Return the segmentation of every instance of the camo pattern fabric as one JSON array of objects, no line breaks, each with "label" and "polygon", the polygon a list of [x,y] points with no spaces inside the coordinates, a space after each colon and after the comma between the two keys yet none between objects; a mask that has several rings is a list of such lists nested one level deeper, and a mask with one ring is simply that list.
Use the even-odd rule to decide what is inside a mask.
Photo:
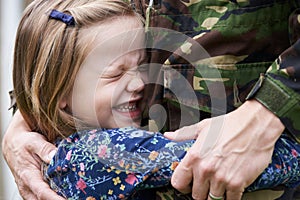
[{"label": "camo pattern fabric", "polygon": [[[166,0],[154,0],[151,6],[147,0],[132,0],[133,5],[138,12],[145,16],[147,27],[159,27],[185,34],[189,39],[184,42],[178,41],[181,45],[173,52],[169,51],[170,47],[161,46],[169,39],[161,33],[159,37],[150,31],[152,46],[150,54],[150,63],[160,64],[160,69],[150,66],[150,76],[156,84],[149,85],[148,107],[157,104],[163,105],[167,111],[167,118],[158,111],[156,115],[153,109],[151,118],[155,120],[159,128],[164,127],[169,130],[174,130],[180,126],[194,123],[206,117],[208,112],[215,116],[232,111],[238,107],[248,98],[256,98],[279,117],[294,138],[300,142],[300,84],[299,80],[300,74],[300,44],[298,40],[300,35],[300,1],[292,0]],[[186,88],[192,88],[192,92],[188,93]],[[259,79],[259,86],[253,87]]]}]

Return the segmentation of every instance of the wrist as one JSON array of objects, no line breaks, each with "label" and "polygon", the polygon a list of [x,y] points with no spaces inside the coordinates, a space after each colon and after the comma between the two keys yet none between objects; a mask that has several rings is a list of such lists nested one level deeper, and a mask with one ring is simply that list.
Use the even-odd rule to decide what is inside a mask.
[{"label": "wrist", "polygon": [[280,81],[276,79],[270,75],[266,74],[267,75],[262,75],[257,83],[249,94],[247,100],[251,99],[255,99],[263,105],[269,110],[277,116],[281,121],[290,134],[296,141],[300,143],[300,125],[299,121],[300,117],[300,95],[285,85]]},{"label": "wrist", "polygon": [[260,125],[258,126],[261,130],[256,132],[263,134],[258,137],[262,137],[262,136],[271,140],[277,140],[280,136],[284,130],[285,128],[284,124],[281,122],[280,118],[267,108],[261,103],[255,99],[250,99],[252,100],[247,100],[241,107],[241,109],[244,109],[245,115],[250,115],[248,114],[252,113],[252,119],[253,123]]}]

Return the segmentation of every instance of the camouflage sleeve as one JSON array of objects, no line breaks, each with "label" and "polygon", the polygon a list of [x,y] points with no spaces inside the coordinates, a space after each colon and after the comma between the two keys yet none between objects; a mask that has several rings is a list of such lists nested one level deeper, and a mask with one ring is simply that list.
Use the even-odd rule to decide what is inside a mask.
[{"label": "camouflage sleeve", "polygon": [[272,64],[265,74],[260,76],[261,77],[250,93],[248,97],[249,98],[253,97],[264,105],[281,119],[282,122],[293,137],[299,144],[300,140],[300,67],[300,9],[297,9],[290,17],[289,22],[290,40],[292,45],[278,57],[276,61]]},{"label": "camouflage sleeve", "polygon": [[[198,109],[208,113],[212,112],[211,95],[207,85],[215,85],[218,81],[225,85],[226,105],[226,112],[231,112],[244,102],[246,96],[255,98],[278,116],[296,141],[300,142],[300,86],[299,82],[300,70],[300,28],[300,0],[262,1],[257,0],[241,1],[220,1],[216,0],[204,1],[182,1],[162,0],[153,2],[158,3],[158,8],[153,8],[152,14],[150,18],[150,27],[161,27],[173,30],[185,34],[206,50],[214,66],[210,68],[202,65],[203,60],[199,59],[196,67],[200,72],[195,71],[189,80],[186,70],[192,71],[189,58],[185,60],[178,58],[190,54],[198,58],[199,51],[193,49],[196,45],[184,43],[176,53],[167,56],[165,66],[180,72],[192,85],[198,100]],[[171,74],[166,73],[166,69],[163,73],[163,81],[167,80],[168,86],[160,90],[154,90],[158,95],[151,94],[151,100],[163,99],[168,111],[168,129],[175,130],[179,117],[176,120],[177,109],[172,104],[177,103],[178,93],[175,99],[172,91],[177,91],[178,85]],[[147,17],[147,0],[134,0],[136,10]],[[217,69],[222,79],[203,77],[206,69]],[[155,55],[154,50],[151,54],[151,62],[160,63],[164,54]],[[254,87],[253,86],[260,73],[264,73]],[[170,123],[174,121],[175,127]],[[187,94],[182,96],[187,99]]]}]

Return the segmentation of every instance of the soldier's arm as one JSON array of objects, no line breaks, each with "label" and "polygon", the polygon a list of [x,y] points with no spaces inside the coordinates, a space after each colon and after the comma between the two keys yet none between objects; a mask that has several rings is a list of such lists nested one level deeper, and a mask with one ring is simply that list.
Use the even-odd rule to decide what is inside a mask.
[{"label": "soldier's arm", "polygon": [[247,99],[254,98],[279,117],[281,121],[294,139],[299,143],[300,141],[300,23],[298,19],[300,12],[300,10],[296,10],[290,17],[290,35],[291,47],[284,51],[270,67],[265,74],[262,74],[259,80],[248,97]]},{"label": "soldier's arm", "polygon": [[63,200],[63,198],[59,196],[53,191],[52,191],[47,183],[43,179],[40,169],[41,164],[42,160],[45,162],[50,162],[51,152],[54,154],[55,148],[52,144],[47,142],[41,134],[32,132],[26,123],[19,111],[17,111],[12,120],[3,138],[2,145],[2,151],[5,159],[14,177],[17,184],[20,195],[25,199],[36,200]]}]

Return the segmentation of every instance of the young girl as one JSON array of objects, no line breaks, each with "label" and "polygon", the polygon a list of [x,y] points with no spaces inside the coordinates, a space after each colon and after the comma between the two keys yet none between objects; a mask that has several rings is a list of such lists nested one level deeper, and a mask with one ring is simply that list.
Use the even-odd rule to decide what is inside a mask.
[{"label": "young girl", "polygon": [[[158,133],[153,133],[137,129],[141,119],[141,111],[140,104],[144,87],[144,68],[141,64],[145,58],[144,51],[144,41],[141,18],[133,11],[128,3],[117,0],[37,0],[28,6],[19,25],[15,48],[13,78],[17,104],[20,111],[32,130],[42,133],[48,140],[58,144],[58,151],[50,165],[44,167],[45,177],[56,192],[66,198],[71,199],[153,199],[153,190],[144,190],[168,185],[173,171],[177,164],[183,157],[194,141],[175,142],[168,140]],[[271,187],[282,184],[292,187],[298,184],[299,180],[298,171],[298,154],[291,154],[287,151],[296,149],[296,145],[287,138],[282,137],[276,144],[279,150],[284,152],[274,152],[272,163],[263,173],[246,191],[250,191]],[[190,198],[186,196],[181,198]]]}]

